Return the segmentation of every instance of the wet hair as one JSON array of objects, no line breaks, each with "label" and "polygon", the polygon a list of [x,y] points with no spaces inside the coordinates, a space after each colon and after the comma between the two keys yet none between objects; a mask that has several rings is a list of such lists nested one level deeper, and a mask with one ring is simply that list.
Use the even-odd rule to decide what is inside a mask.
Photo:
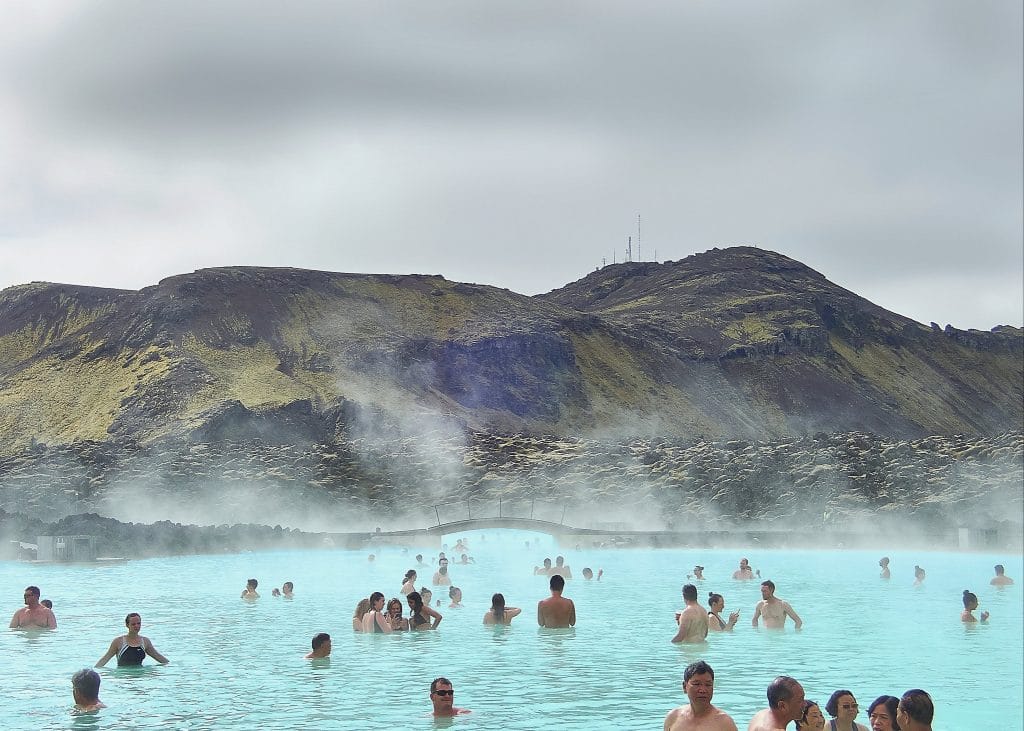
[{"label": "wet hair", "polygon": [[74,673],[72,677],[72,684],[74,689],[84,700],[91,701],[97,701],[98,697],[101,679],[99,674],[94,669],[86,668]]},{"label": "wet hair", "polygon": [[896,716],[898,709],[900,699],[894,696],[887,695],[883,695],[874,700],[870,705],[868,709],[869,718],[878,706],[884,705],[889,714],[894,730],[899,731],[899,727],[896,721]]},{"label": "wet hair", "polygon": [[287,581],[283,584],[282,589],[283,589],[287,587],[289,589],[294,589],[294,585],[292,581]]},{"label": "wet hair", "polygon": [[377,600],[383,599],[386,597],[382,592],[376,591],[370,595],[369,600],[371,609]]},{"label": "wet hair", "polygon": [[433,594],[432,590],[426,587],[422,587],[419,593],[421,597],[421,600],[426,604],[430,603],[428,598],[423,598],[428,596],[432,598]]},{"label": "wet hair", "polygon": [[592,569],[588,568],[590,567],[585,567],[582,571],[582,575],[585,577],[594,575],[593,574]]},{"label": "wet hair", "polygon": [[994,567],[995,573],[998,575],[1003,575],[1005,570],[1003,565],[1001,564],[996,564]]},{"label": "wet hair", "polygon": [[461,588],[454,586],[450,586],[448,593],[450,599],[454,599],[456,593],[461,593]]},{"label": "wet hair", "polygon": [[682,587],[682,594],[684,599],[688,601],[697,601],[698,595],[696,586],[692,584],[687,584]]},{"label": "wet hair", "polygon": [[443,684],[451,687],[452,683],[445,677],[441,676],[436,678],[431,682],[430,689],[431,695],[435,692],[439,684]]},{"label": "wet hair", "polygon": [[413,578],[418,576],[417,572],[413,569],[409,569],[405,574],[402,582],[403,584],[408,582]]},{"label": "wet hair", "polygon": [[323,644],[331,639],[329,633],[317,633],[312,639],[312,648],[314,651],[320,648]]},{"label": "wet hair", "polygon": [[811,707],[819,708],[818,704],[814,701],[809,700],[805,700],[802,706],[802,713],[800,719],[795,722],[797,731],[801,730],[807,722],[807,716]]},{"label": "wet hair", "polygon": [[355,618],[361,619],[370,609],[370,602],[369,598],[363,598],[358,603],[355,609],[353,616]]},{"label": "wet hair", "polygon": [[141,621],[141,616],[138,612],[133,612],[128,614],[125,618],[125,625],[128,626],[129,622],[132,617],[139,617]]},{"label": "wet hair", "polygon": [[837,717],[838,713],[838,702],[841,697],[849,695],[849,696],[853,697],[852,691],[845,689],[835,690],[824,707],[831,717]]},{"label": "wet hair", "polygon": [[419,612],[423,608],[424,604],[422,596],[419,592],[413,591],[406,596],[407,601],[410,603],[413,613]]},{"label": "wet hair", "polygon": [[709,674],[714,680],[714,671],[705,661],[701,660],[690,664],[685,668],[683,678],[684,686],[694,675],[701,674]]},{"label": "wet hair", "polygon": [[773,581],[769,580],[764,580],[766,581],[761,582],[761,586],[765,586],[770,588],[773,592],[775,591],[776,587]]},{"label": "wet hair", "polygon": [[920,566],[919,565],[915,565],[915,577],[917,577],[921,576],[925,574],[925,570]]},{"label": "wet hair", "polygon": [[551,559],[549,558],[545,558],[543,562],[544,565],[550,567],[551,563]]},{"label": "wet hair", "polygon": [[42,605],[52,610],[53,604],[51,600],[49,599],[44,599],[40,601]]},{"label": "wet hair", "polygon": [[708,601],[709,605],[712,605],[720,600],[724,601],[724,597],[720,594],[713,592],[709,592]]},{"label": "wet hair", "polygon": [[491,613],[497,621],[503,621],[505,608],[505,599],[502,593],[496,593],[492,595]]},{"label": "wet hair", "polygon": [[563,590],[565,585],[565,581],[563,577],[559,574],[555,574],[550,577],[549,585],[551,590],[559,591]]},{"label": "wet hair", "polygon": [[23,591],[31,593],[34,593],[37,598],[39,597],[41,593],[39,587],[35,586],[29,586]]},{"label": "wet hair", "polygon": [[962,596],[963,603],[965,609],[970,609],[972,605],[977,606],[978,600],[976,595],[968,590],[964,589]]},{"label": "wet hair", "polygon": [[401,614],[401,610],[404,605],[402,601],[396,597],[387,601],[385,608],[388,613],[390,613],[391,607],[396,604],[398,605],[400,610],[398,614]]},{"label": "wet hair", "polygon": [[920,689],[911,689],[904,693],[899,702],[899,708],[903,710],[912,720],[920,723],[931,724],[934,714],[934,707],[932,699],[928,693]]},{"label": "wet hair", "polygon": [[247,580],[247,587],[250,587],[254,589],[258,587],[258,582],[256,578],[251,578]]},{"label": "wet hair", "polygon": [[789,676],[778,676],[768,685],[766,693],[769,707],[773,709],[777,708],[781,702],[790,700],[794,695],[798,682],[793,678]]},{"label": "wet hair", "polygon": [[417,554],[415,558],[419,561],[422,561],[423,556],[421,555],[423,554]]}]

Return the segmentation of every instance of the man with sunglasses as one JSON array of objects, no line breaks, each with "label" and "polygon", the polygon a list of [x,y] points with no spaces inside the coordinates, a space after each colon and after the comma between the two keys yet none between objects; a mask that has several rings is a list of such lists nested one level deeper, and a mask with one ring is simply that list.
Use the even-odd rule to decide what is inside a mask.
[{"label": "man with sunglasses", "polygon": [[432,681],[430,688],[430,696],[433,706],[433,716],[438,717],[448,717],[462,714],[471,713],[470,709],[454,707],[454,691],[451,683],[447,678],[439,677]]}]

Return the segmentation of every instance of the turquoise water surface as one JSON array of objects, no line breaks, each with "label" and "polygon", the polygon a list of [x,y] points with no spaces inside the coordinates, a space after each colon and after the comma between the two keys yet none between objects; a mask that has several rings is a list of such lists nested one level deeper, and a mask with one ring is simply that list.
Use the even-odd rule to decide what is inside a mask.
[{"label": "turquoise water surface", "polygon": [[[1020,584],[1000,591],[988,585],[994,563],[1004,563],[1008,575],[1024,582],[1021,557],[969,553],[727,550],[560,550],[548,536],[518,532],[466,533],[476,564],[450,566],[453,582],[464,590],[463,609],[449,609],[446,590],[437,590],[444,619],[438,631],[384,636],[353,634],[350,620],[357,601],[375,590],[398,597],[402,575],[417,552],[436,557],[437,547],[381,548],[374,563],[367,560],[368,551],[300,551],[151,559],[101,567],[0,562],[0,597],[7,597],[9,620],[26,585],[35,584],[53,601],[60,628],[54,632],[5,631],[0,642],[6,701],[0,726],[7,729],[426,728],[449,725],[469,729],[659,729],[668,710],[686,701],[680,687],[683,668],[694,659],[704,659],[716,669],[715,704],[733,716],[741,730],[765,701],[765,687],[776,674],[792,674],[822,706],[835,688],[851,688],[861,706],[860,722],[867,725],[867,705],[877,696],[920,686],[934,695],[937,730],[1021,729],[1024,712],[1024,616]],[[91,716],[71,716],[70,675],[100,658],[131,610],[143,614],[143,631],[172,664],[100,669],[105,710]],[[696,562],[706,566],[699,592],[718,591],[741,616],[735,633],[713,634],[704,647],[673,646],[674,611],[682,606],[680,587]],[[562,552],[576,575],[565,591],[576,602],[578,622],[575,630],[540,630],[536,625],[536,601],[548,596],[547,577],[533,576],[533,566]],[[760,584],[729,579],[741,555],[778,585],[777,596],[790,602],[804,620],[803,631],[766,632],[749,626]],[[440,674],[450,678],[456,690],[456,705],[472,708],[473,714],[437,723],[429,715],[428,683]],[[510,627],[486,628],[480,623],[495,590],[524,612]],[[973,590],[993,617],[987,625],[966,626],[959,620],[962,590]],[[312,635],[323,630],[332,634],[334,652],[328,664],[304,660]],[[238,597],[250,575],[259,579],[262,599],[249,604]],[[270,590],[289,579],[296,584],[294,601],[270,597]],[[893,580],[878,579],[877,558],[891,555]],[[584,566],[606,571],[601,583],[584,581],[579,575]],[[929,571],[924,586],[912,587],[914,563]],[[419,584],[427,583],[433,570],[422,569]]]}]

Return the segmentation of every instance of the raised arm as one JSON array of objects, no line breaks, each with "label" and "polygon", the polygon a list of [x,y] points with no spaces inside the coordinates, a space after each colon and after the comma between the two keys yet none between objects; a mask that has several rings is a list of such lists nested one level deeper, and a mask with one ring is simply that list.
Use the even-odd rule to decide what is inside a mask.
[{"label": "raised arm", "polygon": [[120,637],[117,637],[112,640],[106,653],[99,659],[95,665],[95,667],[104,667],[109,660],[116,654],[118,648]]},{"label": "raised arm", "polygon": [[522,610],[520,608],[512,607],[505,607],[505,611],[508,619],[512,619],[520,614]]}]

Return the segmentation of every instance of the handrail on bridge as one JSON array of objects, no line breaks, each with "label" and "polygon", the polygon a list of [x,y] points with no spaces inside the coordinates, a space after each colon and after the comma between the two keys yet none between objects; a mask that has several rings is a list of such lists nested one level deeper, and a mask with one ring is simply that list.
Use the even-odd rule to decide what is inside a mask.
[{"label": "handrail on bridge", "polygon": [[[503,501],[501,497],[498,498],[498,516],[490,515],[479,516],[477,520],[497,519],[501,520],[506,518],[520,520],[527,519],[523,516],[513,515],[503,515]],[[440,505],[435,504],[433,507],[435,512],[436,524],[435,528],[463,521],[462,519],[458,520],[450,520],[442,522],[439,512]],[[472,501],[466,500],[466,507],[467,511],[465,521],[473,521],[472,510],[473,505]],[[530,511],[529,520],[540,520],[534,517],[537,500],[534,498],[530,500]],[[557,524],[565,526],[565,517],[568,506],[563,502],[561,516]],[[540,521],[543,522],[553,523],[555,521]]]}]

